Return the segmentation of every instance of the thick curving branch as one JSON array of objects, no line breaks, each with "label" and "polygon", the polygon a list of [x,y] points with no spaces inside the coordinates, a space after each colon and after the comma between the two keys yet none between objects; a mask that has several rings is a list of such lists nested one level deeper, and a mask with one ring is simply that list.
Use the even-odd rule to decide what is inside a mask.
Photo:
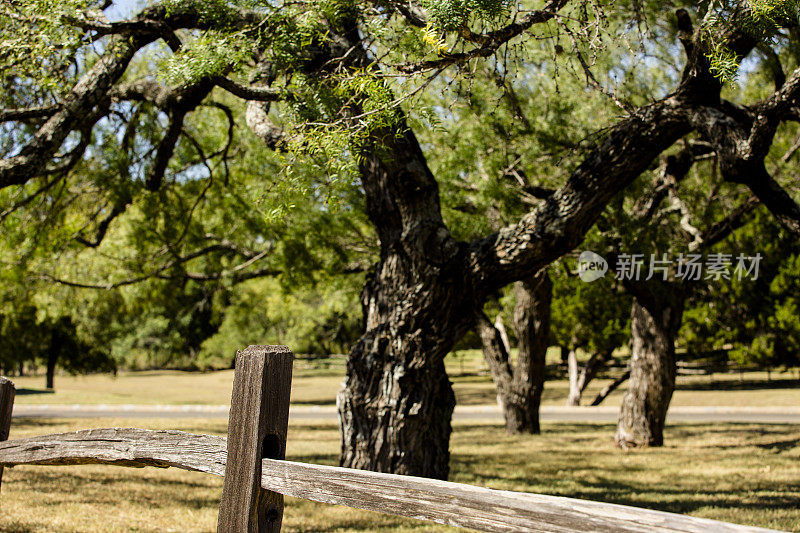
[{"label": "thick curving branch", "polygon": [[[746,184],[787,229],[800,233],[800,208],[765,170],[764,158],[774,136],[777,121],[785,119],[800,97],[800,69],[792,75],[773,97],[758,105],[755,112],[719,99],[720,82],[710,74],[702,40],[696,31],[690,40],[686,14],[679,12],[682,40],[689,56],[682,80],[674,93],[666,98],[638,110],[612,127],[604,140],[590,152],[562,187],[516,224],[509,226],[490,236],[470,243],[466,260],[476,294],[480,297],[534,272],[578,245],[611,199],[645,170],[657,156],[689,132],[696,129],[717,155],[725,180]],[[739,58],[747,55],[756,44],[750,35],[731,31],[724,39]]]},{"label": "thick curving branch", "polygon": [[[45,122],[22,149],[18,155],[0,160],[0,188],[23,184],[42,173],[72,131],[90,129],[101,117],[106,115],[111,102],[118,99],[153,100],[185,97],[192,94],[192,87],[169,96],[149,81],[115,89],[131,61],[139,50],[160,38],[174,45],[174,31],[181,28],[206,29],[221,25],[228,29],[237,28],[244,29],[258,24],[261,18],[256,12],[231,10],[222,22],[203,16],[202,10],[180,9],[169,11],[162,4],[144,9],[135,19],[111,23],[82,15],[66,22],[100,34],[112,36],[106,50],[95,64],[79,80],[59,104],[50,108],[38,108],[2,111],[0,117],[6,121],[48,117]],[[171,152],[165,143],[163,153]],[[162,104],[158,107],[170,107],[167,101]],[[207,81],[209,91],[215,86]],[[157,91],[148,95],[144,89]]]},{"label": "thick curving branch", "polygon": [[270,87],[252,86],[246,86],[238,83],[225,77],[219,76],[213,78],[213,82],[218,86],[236,96],[243,99],[250,101],[272,102],[281,100],[285,96],[278,90]]},{"label": "thick curving branch", "polygon": [[727,238],[731,233],[747,224],[749,215],[757,208],[760,203],[759,199],[754,196],[750,196],[721,219],[713,224],[703,232],[701,243],[701,248],[704,249],[711,247]]},{"label": "thick curving branch", "polygon": [[692,130],[683,100],[673,96],[641,109],[612,128],[602,143],[589,153],[564,185],[538,207],[515,224],[502,229],[494,234],[470,244],[466,261],[478,294],[489,293],[542,268],[579,244],[588,230],[611,199],[645,170],[658,155]]},{"label": "thick curving branch", "polygon": [[145,188],[152,192],[156,191],[161,187],[165,173],[181,135],[185,118],[187,113],[182,109],[171,110],[169,123],[165,133],[157,147],[154,159],[145,179]]}]

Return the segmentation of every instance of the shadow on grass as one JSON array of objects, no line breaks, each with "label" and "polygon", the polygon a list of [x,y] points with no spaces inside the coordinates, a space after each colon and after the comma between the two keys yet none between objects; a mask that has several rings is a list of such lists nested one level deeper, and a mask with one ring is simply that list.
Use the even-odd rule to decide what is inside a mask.
[{"label": "shadow on grass", "polygon": [[15,393],[17,396],[33,395],[48,394],[54,394],[56,390],[52,389],[44,389],[22,388],[17,388]]},{"label": "shadow on grass", "polygon": [[792,450],[800,446],[800,439],[789,439],[791,440],[778,441],[762,444],[756,444],[757,447],[774,453],[780,453]]},{"label": "shadow on grass", "polygon": [[800,380],[788,378],[782,378],[769,381],[761,380],[732,380],[701,382],[678,383],[675,390],[700,391],[728,391],[751,390],[770,390],[793,389],[800,389]]},{"label": "shadow on grass", "polygon": [[14,417],[11,426],[11,430],[12,438],[14,438],[13,434],[15,430],[34,428],[45,428],[55,426],[64,426],[64,420],[58,419],[35,416],[26,416],[24,417]]}]

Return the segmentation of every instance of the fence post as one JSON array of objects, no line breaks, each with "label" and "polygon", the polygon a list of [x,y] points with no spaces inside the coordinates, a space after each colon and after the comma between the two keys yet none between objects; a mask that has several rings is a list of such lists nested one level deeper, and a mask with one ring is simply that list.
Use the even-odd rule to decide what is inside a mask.
[{"label": "fence post", "polygon": [[233,387],[228,425],[227,458],[225,475],[218,519],[218,533],[280,532],[283,513],[283,495],[261,489],[261,458],[284,459],[290,395],[293,355],[286,346],[251,346],[236,354]]},{"label": "fence post", "polygon": [[[0,377],[0,442],[7,440],[9,436],[15,393],[15,387],[12,381],[4,377]],[[0,465],[0,485],[2,480],[3,467]]]}]

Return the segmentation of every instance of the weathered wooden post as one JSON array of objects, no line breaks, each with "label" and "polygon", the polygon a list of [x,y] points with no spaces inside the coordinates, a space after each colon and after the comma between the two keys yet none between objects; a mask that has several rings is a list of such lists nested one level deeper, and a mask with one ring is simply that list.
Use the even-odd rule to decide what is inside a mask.
[{"label": "weathered wooden post", "polygon": [[[11,381],[4,377],[0,377],[0,442],[7,440],[9,436],[15,393],[15,386]],[[2,481],[3,467],[0,465],[0,484]]]},{"label": "weathered wooden post", "polygon": [[286,346],[251,346],[236,354],[234,379],[228,426],[227,460],[218,520],[218,533],[229,533],[280,532],[283,513],[283,495],[261,489],[262,458],[284,459],[290,396],[293,354]]}]

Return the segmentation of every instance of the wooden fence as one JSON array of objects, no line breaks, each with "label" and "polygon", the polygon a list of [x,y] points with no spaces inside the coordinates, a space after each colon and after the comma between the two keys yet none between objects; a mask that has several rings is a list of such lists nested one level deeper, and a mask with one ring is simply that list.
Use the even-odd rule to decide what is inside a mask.
[{"label": "wooden fence", "polygon": [[217,532],[278,532],[281,528],[284,495],[484,531],[529,531],[584,532],[592,531],[753,532],[770,530],[621,505],[545,495],[502,491],[444,481],[295,462],[284,460],[293,356],[288,348],[277,346],[252,346],[237,354],[227,438],[174,431],[110,428],[8,440],[15,386],[8,380],[0,377],[0,442],[0,480],[3,466],[44,465],[107,464],[137,467],[175,467],[224,477]]}]

